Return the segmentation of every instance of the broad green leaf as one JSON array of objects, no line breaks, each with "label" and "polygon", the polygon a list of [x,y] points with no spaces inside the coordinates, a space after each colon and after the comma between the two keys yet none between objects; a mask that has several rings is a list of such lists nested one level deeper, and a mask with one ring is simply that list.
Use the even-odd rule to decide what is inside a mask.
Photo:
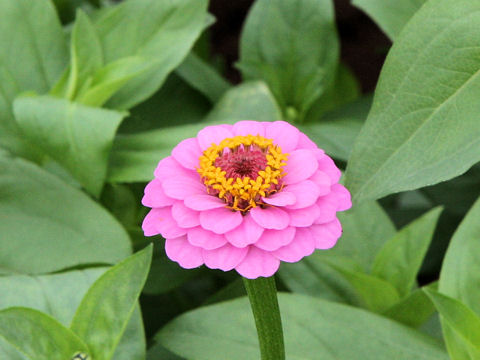
[{"label": "broad green leaf", "polygon": [[[426,292],[434,304],[448,328],[447,333],[452,330],[456,336],[455,339],[461,339],[461,344],[449,342],[450,337],[446,336],[448,350],[453,359],[461,359],[467,351],[470,356],[464,358],[474,360],[479,358],[480,354],[480,317],[473,311],[460,301],[451,297],[445,295],[436,291],[427,289]],[[461,357],[457,356],[462,353]]]},{"label": "broad green leaf", "polygon": [[373,106],[365,125],[358,137],[348,164],[346,185],[351,191],[356,202],[368,198],[378,198],[392,193],[414,189],[444,181],[463,173],[480,160],[480,128],[477,115],[480,111],[480,104],[477,100],[480,86],[480,46],[480,33],[476,30],[480,24],[480,1],[462,0],[431,0],[423,6],[406,26],[394,44],[385,62],[375,95]]},{"label": "broad green leaf", "polygon": [[0,153],[0,235],[0,269],[2,273],[36,274],[50,272],[89,263],[115,263],[129,255],[131,251],[128,235],[112,216],[83,193],[71,187],[35,165],[24,160],[11,158]]},{"label": "broad green leaf", "polygon": [[169,351],[159,343],[155,343],[148,351],[147,356],[147,360],[183,360],[185,359],[174,354]]},{"label": "broad green leaf", "polygon": [[224,95],[204,121],[194,124],[166,127],[152,131],[129,135],[119,135],[116,139],[111,153],[108,181],[113,182],[135,182],[148,181],[152,179],[154,169],[162,158],[170,155],[172,149],[182,140],[189,137],[195,137],[199,130],[206,126],[214,124],[231,123],[241,120],[250,119],[261,121],[273,121],[281,118],[277,105],[265,84],[258,82],[251,82],[235,87],[228,91]]},{"label": "broad green leaf", "polygon": [[319,120],[318,119],[313,122],[305,123],[297,126],[307,135],[321,148],[330,156],[340,160],[347,161],[351,153],[354,142],[360,131],[366,119],[371,105],[371,101],[370,97],[365,97],[357,101],[339,108],[339,109],[326,114]]},{"label": "broad green leaf", "polygon": [[231,85],[213,68],[194,53],[192,51],[175,71],[182,79],[206,96],[212,103],[216,103],[226,91],[230,89]]},{"label": "broad green leaf", "polygon": [[152,253],[152,247],[151,246],[131,256],[104,273],[91,287],[83,299],[72,321],[71,330],[84,340],[90,346],[93,358],[108,360],[111,359],[135,308],[136,303],[147,277],[150,265]]},{"label": "broad green leaf", "polygon": [[0,337],[2,337],[16,348],[30,360],[62,360],[71,359],[76,353],[81,352],[87,354],[91,354],[87,345],[68,329],[51,317],[36,310],[18,307],[15,307],[0,311]]},{"label": "broad green leaf", "polygon": [[250,11],[245,24],[241,38],[240,49],[240,61],[238,65],[246,79],[262,79],[267,83],[278,101],[284,113],[298,113],[300,120],[313,103],[329,86],[333,79],[338,60],[339,46],[334,20],[333,6],[331,0],[257,0]]},{"label": "broad green leaf", "polygon": [[148,71],[131,79],[108,102],[108,106],[119,109],[127,109],[150,97],[163,83],[167,75],[179,65],[189,52],[194,42],[204,28],[206,15],[207,0],[186,0],[168,1],[146,0],[128,0],[108,11],[96,21],[96,27],[101,41],[106,64],[125,57],[134,56],[139,56],[143,59]]},{"label": "broad green leaf", "polygon": [[67,169],[89,192],[96,196],[100,194],[106,176],[109,153],[112,145],[116,130],[125,114],[110,110],[88,107],[65,100],[44,96],[42,97],[19,97],[14,104],[14,110],[17,121],[24,135],[52,158]]},{"label": "broad green leaf", "polygon": [[[279,294],[279,301],[282,314],[287,360],[310,360],[314,359],[331,360],[371,359],[380,360],[391,360],[393,355],[396,360],[427,359],[437,360],[448,359],[446,353],[437,346],[432,339],[413,329],[409,328],[377,315],[351,307],[296,294]],[[177,354],[192,360],[242,360],[259,359],[258,342],[253,318],[247,298],[235,300],[201,308],[183,315],[168,324],[156,336],[157,340],[167,348]]]},{"label": "broad green leaf", "polygon": [[401,297],[407,296],[416,282],[416,278],[435,231],[436,225],[442,209],[437,207],[400,230],[396,235],[386,242],[375,258],[372,269],[372,274],[387,281],[396,287]]},{"label": "broad green leaf", "polygon": [[396,1],[374,0],[353,0],[352,4],[366,12],[380,27],[389,37],[393,41],[397,38],[404,26],[426,1],[427,0],[402,0]]},{"label": "broad green leaf", "polygon": [[12,110],[12,102],[19,93],[26,91],[34,91],[38,93],[46,93],[61,75],[68,62],[68,50],[63,31],[53,6],[50,1],[10,0],[1,0],[0,5],[0,48],[4,49],[0,54],[0,145],[17,154],[31,158],[35,158],[35,151],[24,141],[14,120]]}]

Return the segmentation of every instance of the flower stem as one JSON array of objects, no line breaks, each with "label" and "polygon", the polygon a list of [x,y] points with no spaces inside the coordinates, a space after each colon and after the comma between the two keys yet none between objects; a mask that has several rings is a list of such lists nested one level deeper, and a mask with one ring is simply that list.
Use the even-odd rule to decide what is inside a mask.
[{"label": "flower stem", "polygon": [[256,325],[260,347],[261,357],[262,360],[285,360],[285,354],[283,334],[274,276],[271,277],[265,278],[261,277],[253,280],[243,278],[245,287],[249,298]]}]

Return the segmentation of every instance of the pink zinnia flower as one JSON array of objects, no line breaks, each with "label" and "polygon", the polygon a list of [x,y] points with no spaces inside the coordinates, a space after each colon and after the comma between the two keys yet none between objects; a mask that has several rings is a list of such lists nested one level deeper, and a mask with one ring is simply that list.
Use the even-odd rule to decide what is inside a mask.
[{"label": "pink zinnia flower", "polygon": [[185,139],[173,149],[172,155],[160,161],[154,173],[155,177],[146,187],[142,203],[152,208],[145,218],[142,226],[146,237],[160,234],[167,240],[165,245],[167,256],[184,268],[194,268],[204,264],[209,268],[227,271],[234,269],[245,278],[270,277],[277,271],[281,261],[295,262],[313,253],[315,249],[328,249],[334,246],[343,231],[335,213],[351,208],[350,194],[339,182],[341,173],[332,160],[305,135],[291,125],[282,121],[268,122],[242,121],[232,125],[208,126],[199,132],[196,138]]}]

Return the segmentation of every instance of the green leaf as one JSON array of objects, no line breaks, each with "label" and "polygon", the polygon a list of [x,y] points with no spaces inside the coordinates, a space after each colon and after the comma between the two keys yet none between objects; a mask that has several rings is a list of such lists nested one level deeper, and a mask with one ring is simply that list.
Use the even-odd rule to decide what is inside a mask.
[{"label": "green leaf", "polygon": [[[295,360],[320,359],[324,360],[361,359],[390,360],[394,354],[396,360],[427,359],[448,359],[446,353],[434,344],[433,340],[417,331],[371,313],[351,307],[296,294],[279,294],[279,299],[284,330],[287,359]],[[186,358],[194,360],[241,360],[260,359],[253,318],[246,298],[240,299],[201,308],[183,315],[171,322],[156,335],[157,340],[170,350]]]},{"label": "green leaf", "polygon": [[52,158],[67,169],[89,192],[96,196],[100,194],[106,176],[109,153],[112,145],[116,130],[125,114],[110,110],[88,107],[65,100],[46,96],[41,97],[22,97],[17,99],[14,104],[15,115],[18,123],[26,137]]},{"label": "green leaf", "polygon": [[152,131],[129,135],[120,135],[116,138],[111,155],[108,182],[135,182],[148,181],[152,179],[154,170],[160,160],[165,157],[170,155],[172,149],[182,140],[189,137],[195,137],[199,130],[209,125],[227,123],[232,123],[236,121],[247,119],[254,119],[260,121],[273,121],[281,118],[277,105],[265,84],[258,82],[252,82],[243,84],[227,91],[212,111],[202,123],[168,127]]},{"label": "green leaf", "polygon": [[442,317],[447,326],[457,335],[454,339],[461,339],[461,343],[454,344],[450,341],[450,337],[446,336],[448,350],[453,359],[462,359],[457,355],[456,346],[462,353],[467,352],[471,356],[465,359],[477,359],[480,355],[480,317],[473,311],[460,301],[433,290],[426,289],[425,291],[432,301]]},{"label": "green leaf", "polygon": [[216,103],[226,91],[230,89],[231,85],[212,67],[193,52],[191,52],[185,59],[181,65],[175,71],[182,79],[206,96],[212,103]]},{"label": "green leaf", "polygon": [[375,258],[372,269],[372,274],[389,282],[396,287],[401,297],[407,296],[416,282],[417,274],[420,268],[433,236],[442,208],[437,207],[400,230],[396,235],[386,242]]},{"label": "green leaf", "polygon": [[361,9],[371,17],[389,37],[393,41],[397,38],[404,26],[426,1],[427,0],[407,0],[395,1],[373,0],[353,0],[352,4]]},{"label": "green leaf", "polygon": [[289,0],[257,0],[251,9],[247,18],[241,38],[240,49],[240,62],[238,66],[246,79],[262,79],[269,85],[284,112],[291,111],[297,112],[301,118],[313,103],[328,87],[333,79],[338,60],[339,47],[337,35],[335,28],[333,7],[331,0],[300,0],[293,2]]},{"label": "green leaf", "polygon": [[[31,158],[36,158],[35,150],[24,141],[14,120],[12,109],[12,102],[19,93],[26,91],[34,91],[38,93],[46,93],[61,75],[68,62],[68,50],[61,25],[57,17],[55,10],[50,1],[10,0],[1,0],[0,5],[0,48],[5,50],[0,53],[0,145],[17,154]],[[6,49],[14,49],[14,51],[6,51]]]},{"label": "green leaf", "polygon": [[108,360],[112,358],[119,341],[134,310],[136,303],[147,277],[150,265],[152,253],[152,245],[131,256],[109,270],[94,283],[83,299],[72,321],[71,330],[83,339],[90,346],[93,358]]},{"label": "green leaf", "polygon": [[82,192],[65,184],[57,178],[33,164],[23,160],[11,158],[0,153],[0,234],[0,269],[2,273],[45,273],[89,263],[115,263],[129,255],[131,251],[128,235],[112,216]]},{"label": "green leaf", "polygon": [[120,109],[127,109],[141,102],[151,96],[163,83],[167,75],[179,65],[189,52],[193,44],[204,28],[206,15],[207,0],[180,0],[172,2],[168,1],[146,0],[128,0],[106,12],[96,21],[96,26],[102,45],[106,64],[125,57],[140,56],[149,70],[131,79],[108,102],[108,107]]},{"label": "green leaf", "polygon": [[0,336],[15,347],[30,360],[60,360],[71,359],[76,353],[81,352],[91,354],[88,346],[81,341],[77,336],[54,319],[36,310],[25,308],[16,307],[0,311]]},{"label": "green leaf", "polygon": [[478,124],[479,103],[478,98],[480,82],[479,74],[480,64],[480,33],[475,30],[480,24],[480,2],[467,0],[431,0],[423,6],[406,26],[394,44],[383,67],[371,112],[362,131],[358,137],[348,165],[346,185],[351,191],[356,202],[368,198],[377,198],[396,192],[414,189],[447,180],[463,173],[480,160],[480,128]]}]

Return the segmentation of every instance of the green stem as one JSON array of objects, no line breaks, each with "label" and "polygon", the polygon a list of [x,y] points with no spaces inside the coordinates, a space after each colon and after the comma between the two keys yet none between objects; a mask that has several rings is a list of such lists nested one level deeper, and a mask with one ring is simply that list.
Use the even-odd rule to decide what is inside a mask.
[{"label": "green stem", "polygon": [[261,357],[262,360],[285,360],[285,353],[281,320],[274,277],[267,278],[259,278],[252,280],[244,278],[244,283],[250,302],[256,325],[260,347]]}]

